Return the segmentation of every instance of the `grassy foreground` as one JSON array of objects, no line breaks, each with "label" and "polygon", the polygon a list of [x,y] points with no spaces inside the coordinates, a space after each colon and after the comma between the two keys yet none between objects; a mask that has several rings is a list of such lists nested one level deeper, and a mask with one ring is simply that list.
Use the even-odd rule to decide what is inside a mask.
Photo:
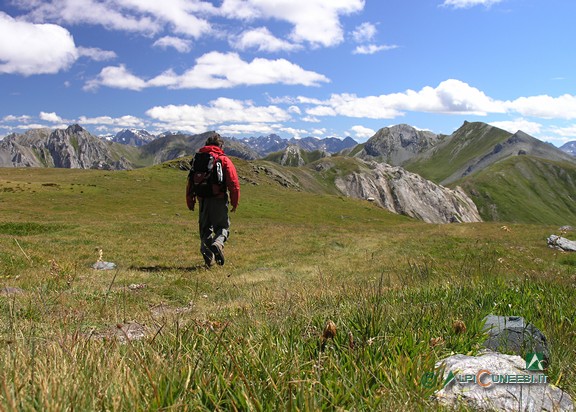
[{"label": "grassy foreground", "polygon": [[[241,205],[232,218],[232,234],[226,246],[226,266],[204,270],[198,250],[197,213],[186,210],[184,199],[185,173],[170,167],[155,167],[125,172],[43,169],[0,169],[0,410],[391,410],[437,410],[430,396],[442,386],[423,387],[420,377],[434,369],[435,362],[454,353],[474,354],[482,347],[482,320],[487,314],[524,316],[546,334],[552,348],[548,379],[576,398],[576,256],[548,249],[545,237],[558,232],[558,226],[483,224],[429,225],[394,215],[362,201],[287,189],[256,173],[250,164],[238,161],[243,180]],[[104,260],[118,264],[114,271],[96,271],[90,267],[99,257],[100,248]],[[144,339],[126,340],[134,330]],[[328,322],[334,323],[335,330],[324,331]],[[456,321],[463,322],[467,328],[453,327]]]}]

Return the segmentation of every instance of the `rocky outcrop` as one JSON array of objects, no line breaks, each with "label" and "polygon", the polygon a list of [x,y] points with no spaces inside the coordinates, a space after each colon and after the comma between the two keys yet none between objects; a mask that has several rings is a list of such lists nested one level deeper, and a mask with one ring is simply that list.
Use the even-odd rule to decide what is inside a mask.
[{"label": "rocky outcrop", "polygon": [[17,135],[11,134],[0,141],[0,167],[39,167],[43,166],[41,162],[37,157],[31,148],[19,144]]},{"label": "rocky outcrop", "polygon": [[306,163],[302,156],[301,151],[299,146],[294,145],[290,145],[284,150],[281,158],[279,163],[284,166],[302,166]]},{"label": "rocky outcrop", "polygon": [[369,168],[340,177],[335,180],[336,187],[345,195],[363,199],[372,199],[381,206],[395,213],[406,215],[431,223],[478,222],[482,220],[474,203],[460,188],[452,189],[440,186],[400,167],[374,162],[365,162]]},{"label": "rocky outcrop", "polygon": [[401,165],[415,156],[432,148],[442,139],[442,135],[437,135],[431,132],[418,130],[406,124],[398,125],[381,129],[365,143],[363,150],[359,152],[357,156],[366,160],[378,160],[393,165]]},{"label": "rocky outcrop", "polygon": [[92,169],[131,169],[133,165],[121,156],[115,156],[110,148],[110,143],[105,142],[91,134],[78,125],[73,125],[65,129],[58,129],[51,132],[32,131],[21,135],[13,134],[6,137],[0,144],[0,167],[46,167]]},{"label": "rocky outcrop", "polygon": [[576,241],[572,241],[563,237],[555,235],[550,235],[547,241],[548,247],[567,252],[576,252]]}]

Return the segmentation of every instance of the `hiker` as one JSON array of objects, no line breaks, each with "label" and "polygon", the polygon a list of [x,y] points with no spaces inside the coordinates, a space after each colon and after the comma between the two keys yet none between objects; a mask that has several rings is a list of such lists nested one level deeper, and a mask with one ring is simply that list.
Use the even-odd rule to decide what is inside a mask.
[{"label": "hiker", "polygon": [[201,241],[200,250],[207,267],[213,266],[215,262],[222,266],[225,260],[223,251],[225,243],[229,236],[230,221],[228,214],[228,190],[230,194],[230,202],[232,206],[230,212],[235,212],[240,198],[240,186],[235,166],[229,158],[224,154],[222,137],[216,133],[207,139],[204,146],[196,153],[191,163],[192,168],[188,180],[186,194],[187,205],[190,210],[194,211],[197,198],[199,205],[199,233]]}]

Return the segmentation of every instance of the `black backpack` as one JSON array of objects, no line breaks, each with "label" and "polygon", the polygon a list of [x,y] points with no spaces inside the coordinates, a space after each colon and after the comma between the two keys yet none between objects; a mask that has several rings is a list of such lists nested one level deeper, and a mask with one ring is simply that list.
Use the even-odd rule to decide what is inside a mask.
[{"label": "black backpack", "polygon": [[224,183],[224,176],[221,161],[213,156],[211,153],[203,152],[197,152],[190,163],[191,167],[188,177],[190,194],[200,197],[212,197],[225,191]]}]

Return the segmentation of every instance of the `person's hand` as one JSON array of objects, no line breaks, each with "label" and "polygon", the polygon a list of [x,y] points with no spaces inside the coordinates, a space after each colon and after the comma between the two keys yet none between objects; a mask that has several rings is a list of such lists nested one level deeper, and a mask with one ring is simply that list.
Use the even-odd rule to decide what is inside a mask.
[{"label": "person's hand", "polygon": [[231,213],[234,213],[236,210],[236,206],[233,206],[231,210]]}]

